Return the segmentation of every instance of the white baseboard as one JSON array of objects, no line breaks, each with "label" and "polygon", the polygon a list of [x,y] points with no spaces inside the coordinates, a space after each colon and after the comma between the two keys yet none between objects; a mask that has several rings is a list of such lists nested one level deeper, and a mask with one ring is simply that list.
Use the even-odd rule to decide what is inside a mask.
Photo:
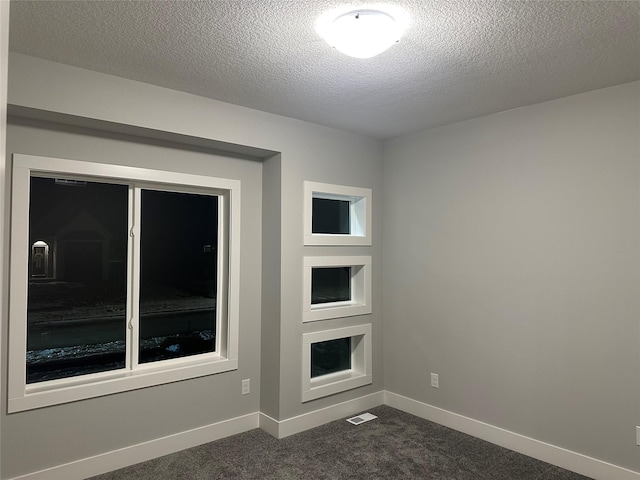
[{"label": "white baseboard", "polygon": [[257,412],[94,456],[14,478],[13,480],[65,480],[82,479],[131,465],[247,431],[258,427],[277,438],[283,438],[346,417],[383,404],[451,428],[537,459],[598,480],[640,480],[640,473],[636,472],[549,444],[433,406],[387,391],[382,391],[280,421],[274,419],[265,414]]},{"label": "white baseboard", "polygon": [[261,412],[260,411],[259,426],[260,428],[275,438],[279,438],[279,422],[271,417]]},{"label": "white baseboard", "polygon": [[256,428],[261,428],[276,438],[283,438],[362,411],[383,404],[385,392],[382,391],[281,421],[277,421],[265,414],[258,412],[153,440],[46,469],[16,477],[11,480],[65,480],[82,479],[111,471],[216,440]]},{"label": "white baseboard", "polygon": [[424,403],[390,392],[386,391],[384,403],[389,406],[451,428],[509,449],[543,461],[597,480],[640,480],[640,473],[636,472],[540,441],[497,427]]},{"label": "white baseboard", "polygon": [[76,461],[14,478],[13,480],[63,480],[82,479],[128,466],[196,446],[259,427],[259,414],[256,412],[224,421],[171,435]]},{"label": "white baseboard", "polygon": [[364,410],[384,404],[384,392],[380,391],[372,394],[327,407],[281,421],[278,421],[264,414],[260,414],[260,427],[273,436],[279,439],[313,428],[350,415],[360,413]]}]

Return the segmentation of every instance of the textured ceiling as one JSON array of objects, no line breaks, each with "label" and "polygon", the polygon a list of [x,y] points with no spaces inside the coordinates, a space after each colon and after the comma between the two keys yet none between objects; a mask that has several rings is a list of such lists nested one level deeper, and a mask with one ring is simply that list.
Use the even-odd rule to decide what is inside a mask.
[{"label": "textured ceiling", "polygon": [[[633,80],[640,79],[640,1],[395,0],[410,14],[410,24],[403,40],[379,56],[369,59],[351,59],[328,47],[313,28],[319,14],[347,3],[331,0],[85,1],[12,1],[10,16],[10,47],[12,51],[187,92],[198,95],[384,139],[428,128]],[[370,2],[351,1],[354,6],[376,5]]]}]

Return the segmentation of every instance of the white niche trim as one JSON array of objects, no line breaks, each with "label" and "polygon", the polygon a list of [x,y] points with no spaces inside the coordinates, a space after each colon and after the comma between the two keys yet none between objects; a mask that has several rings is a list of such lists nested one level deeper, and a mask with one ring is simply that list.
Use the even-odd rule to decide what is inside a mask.
[{"label": "white niche trim", "polygon": [[[360,325],[303,334],[302,357],[302,402],[308,401],[371,384],[372,380],[372,329],[371,324]],[[333,373],[312,378],[312,357],[311,353],[312,344],[350,337],[351,355],[351,361],[350,368]]]},{"label": "white niche trim", "polygon": [[[369,314],[372,310],[371,305],[371,265],[372,261],[370,256],[310,256],[304,258],[303,281],[303,322],[308,322],[327,319]],[[347,298],[341,298],[336,301],[314,301],[314,291],[313,278],[315,269],[334,268],[345,268],[349,268],[349,284]]]},{"label": "white niche trim", "polygon": [[[371,245],[371,227],[372,189],[364,188],[304,181],[304,245]],[[318,232],[314,234],[314,199],[331,200],[345,203],[345,209],[348,213],[348,218],[346,222],[349,231],[341,233]]]}]

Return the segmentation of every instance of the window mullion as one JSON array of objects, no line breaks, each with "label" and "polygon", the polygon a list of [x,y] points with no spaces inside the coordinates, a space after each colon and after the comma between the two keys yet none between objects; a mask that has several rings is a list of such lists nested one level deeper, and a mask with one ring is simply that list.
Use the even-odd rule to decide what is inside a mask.
[{"label": "window mullion", "polygon": [[129,309],[127,321],[127,369],[134,369],[137,367],[139,358],[139,324],[140,272],[140,248],[141,202],[141,187],[131,186],[129,192],[129,258],[128,265],[130,265],[129,277],[128,300]]}]

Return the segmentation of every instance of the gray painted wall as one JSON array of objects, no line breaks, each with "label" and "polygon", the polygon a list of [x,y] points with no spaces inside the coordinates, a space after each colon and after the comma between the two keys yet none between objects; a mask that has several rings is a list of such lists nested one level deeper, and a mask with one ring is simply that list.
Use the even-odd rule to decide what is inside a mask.
[{"label": "gray painted wall", "polygon": [[[280,153],[261,163],[194,150],[111,134],[101,135],[21,121],[10,129],[7,151],[154,167],[243,179],[243,212],[242,237],[248,251],[242,254],[240,371],[1,417],[3,445],[3,478],[34,471],[256,411],[264,407],[267,414],[281,420],[383,390],[382,362],[381,245],[382,210],[374,206],[373,231],[374,246],[333,249],[303,247],[302,211],[303,181],[308,180],[372,188],[374,205],[381,200],[382,170],[382,144],[377,140],[161,88],[12,53],[9,68],[9,105],[29,109],[39,117],[61,114],[86,125],[110,121],[126,132],[140,127],[207,140],[223,149],[231,144]],[[303,332],[359,323],[373,323],[373,385],[301,404],[301,345]],[[317,322],[303,327],[301,322],[303,255],[337,254],[373,254],[373,314],[340,321]],[[264,290],[281,297],[262,299],[262,260],[266,255],[264,267],[278,266],[279,283]],[[252,378],[252,396],[240,397],[240,380]],[[278,368],[278,372],[268,371],[263,382],[260,369]],[[29,447],[30,456],[19,455]],[[268,240],[261,246],[262,233]],[[2,386],[7,385],[4,369]],[[6,321],[2,338],[6,340]],[[7,404],[3,394],[3,413]]]},{"label": "gray painted wall", "polygon": [[[259,410],[260,387],[259,382],[261,311],[259,299],[261,288],[261,192],[262,164],[256,161],[228,158],[203,151],[190,151],[181,146],[159,145],[116,135],[93,135],[87,130],[59,127],[38,122],[13,119],[8,127],[7,150],[13,152],[194,173],[240,179],[242,183],[241,261],[239,369],[236,371],[57,406],[2,416],[2,425],[4,477],[9,477],[78,459],[217,422]],[[240,396],[241,380],[245,378],[253,378],[252,395]],[[3,395],[3,413],[7,409]]]},{"label": "gray painted wall", "polygon": [[[640,248],[640,82],[636,82],[496,114],[392,140],[385,144],[384,169],[384,318],[385,386],[386,390],[639,472],[640,460],[634,429],[640,422]],[[440,389],[429,388],[429,372],[440,373]]]},{"label": "gray painted wall", "polygon": [[281,177],[282,167],[281,156],[278,154],[264,161],[263,166],[263,233],[262,237],[263,247],[262,288],[261,371],[261,386],[260,411],[274,419],[278,417],[279,413],[280,357],[281,315],[280,305],[282,277],[280,271],[281,257]]},{"label": "gray painted wall", "polygon": [[[194,149],[23,121],[10,126],[8,151],[200,172],[243,178],[243,209],[254,207],[243,221],[243,289],[239,371],[2,417],[2,476],[8,478],[263,409],[279,421],[377,391],[387,390],[634,470],[640,470],[634,428],[640,422],[639,275],[639,82],[601,90],[453,125],[387,142],[385,148],[376,140],[165,89],[14,54],[10,64],[9,104],[93,120],[114,122],[127,128],[140,127],[278,152],[263,164]],[[301,404],[301,333],[359,323],[373,323],[374,385]],[[373,314],[366,316],[301,324],[303,255],[373,255]],[[373,188],[373,247],[303,247],[302,198],[304,180]],[[273,285],[261,290],[260,266],[280,266]],[[252,396],[240,397],[240,379],[252,378]],[[440,390],[428,389],[428,372],[440,373]],[[382,352],[382,313],[384,317],[384,379]]]},{"label": "gray painted wall", "polygon": [[[10,7],[9,2],[0,2],[0,200],[5,204],[9,200],[8,193],[4,188],[6,171],[6,133],[8,65],[9,45],[9,19]],[[7,281],[4,266],[8,260],[8,249],[5,249],[5,227],[4,211],[0,210],[0,298],[4,298],[5,286]],[[2,332],[1,326],[6,323],[8,312],[8,305],[4,301],[0,303],[0,332]],[[2,370],[4,362],[4,347],[0,341],[0,373]],[[0,440],[0,472],[2,471],[1,452],[1,437]]]},{"label": "gray painted wall", "polygon": [[[375,392],[384,389],[382,362],[382,204],[381,199],[382,169],[381,144],[374,140],[363,149],[361,145],[337,143],[328,139],[307,136],[303,139],[307,152],[301,158],[295,158],[283,152],[282,189],[282,235],[281,250],[282,254],[281,347],[280,420],[289,418]],[[310,332],[371,322],[373,329],[373,384],[368,386],[301,404],[301,376],[302,334]],[[303,257],[319,255],[372,255],[372,314],[336,320],[315,321],[302,325],[302,301]],[[372,247],[303,247],[302,206],[303,180],[371,188],[373,192]]]}]

